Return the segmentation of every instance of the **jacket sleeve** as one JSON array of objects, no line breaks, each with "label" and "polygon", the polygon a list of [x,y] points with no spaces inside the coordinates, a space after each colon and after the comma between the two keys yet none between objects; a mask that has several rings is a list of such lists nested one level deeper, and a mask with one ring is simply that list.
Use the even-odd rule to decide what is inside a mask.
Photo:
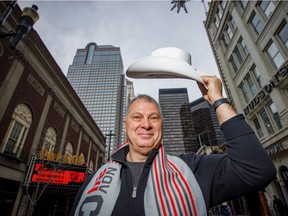
[{"label": "jacket sleeve", "polygon": [[[188,160],[188,164],[194,173],[202,190],[203,195],[207,205],[211,207],[224,201],[255,191],[262,189],[272,181],[276,174],[276,170],[274,165],[253,131],[247,123],[242,115],[238,115],[221,124],[221,128],[224,134],[226,141],[227,155],[196,155],[192,160]],[[187,155],[185,160],[187,163]]]},{"label": "jacket sleeve", "polygon": [[95,174],[97,172],[95,172],[90,175],[88,177],[81,186],[78,191],[74,200],[72,208],[70,213],[69,216],[73,216],[75,213],[75,211],[77,207],[83,193],[86,188],[86,187],[91,180]]}]

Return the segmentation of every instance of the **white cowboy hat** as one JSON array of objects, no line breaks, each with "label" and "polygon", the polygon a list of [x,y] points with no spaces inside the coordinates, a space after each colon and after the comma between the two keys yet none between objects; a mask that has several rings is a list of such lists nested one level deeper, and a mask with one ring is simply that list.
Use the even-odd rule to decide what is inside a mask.
[{"label": "white cowboy hat", "polygon": [[137,60],[132,64],[128,68],[126,72],[126,76],[132,78],[136,79],[163,78],[178,78],[191,79],[203,83],[201,76],[208,75],[201,71],[197,70],[191,66],[191,55],[187,52],[181,49],[174,47],[167,47],[161,48],[156,50],[152,52],[151,56],[145,57]]}]

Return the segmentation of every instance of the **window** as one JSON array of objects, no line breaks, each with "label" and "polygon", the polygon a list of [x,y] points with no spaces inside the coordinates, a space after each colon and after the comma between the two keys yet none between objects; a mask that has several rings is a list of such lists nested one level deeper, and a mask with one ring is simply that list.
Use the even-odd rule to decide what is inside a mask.
[{"label": "window", "polygon": [[277,129],[281,129],[282,128],[282,124],[281,123],[279,114],[274,103],[271,103],[269,106],[270,111],[276,124],[277,128]]},{"label": "window", "polygon": [[68,142],[65,149],[64,158],[64,163],[72,164],[71,163],[71,162],[73,154],[73,145],[69,142]]},{"label": "window", "polygon": [[256,11],[253,11],[250,19],[251,20],[250,22],[252,25],[258,36],[261,33],[264,27],[262,22],[261,21],[259,17],[255,12]]},{"label": "window", "polygon": [[245,42],[242,37],[240,37],[238,43],[239,44],[241,49],[245,56],[247,56],[249,52],[248,48]]},{"label": "window", "polygon": [[45,158],[52,160],[54,159],[54,149],[56,144],[56,140],[57,134],[54,128],[50,127],[49,127],[46,132],[43,143],[41,150],[41,154],[40,152],[41,157]]},{"label": "window", "polygon": [[251,75],[250,77],[250,74],[248,74],[245,79],[249,87],[250,91],[253,96],[255,96],[257,93],[256,85],[254,84],[254,80],[253,82]]},{"label": "window", "polygon": [[277,68],[278,68],[283,64],[284,60],[283,56],[282,55],[273,41],[272,41],[267,49],[267,51],[266,51],[268,55],[271,59]]},{"label": "window", "polygon": [[3,141],[4,145],[2,151],[4,154],[19,158],[21,157],[22,151],[26,138],[28,132],[31,124],[32,122],[32,114],[29,107],[24,104],[19,104],[15,109],[13,114],[12,116],[12,120],[10,123],[9,129],[7,132],[7,139]]},{"label": "window", "polygon": [[255,117],[252,121],[256,130],[256,132],[258,136],[258,138],[262,138],[264,135],[260,124],[257,117]]},{"label": "window", "polygon": [[227,25],[225,29],[226,34],[230,40],[232,39],[233,35],[233,33],[230,27],[230,26]]},{"label": "window", "polygon": [[254,78],[255,78],[259,86],[259,88],[262,88],[264,85],[263,79],[262,79],[261,75],[256,67],[257,66],[253,66],[251,70],[252,73]]},{"label": "window", "polygon": [[276,107],[272,101],[266,105],[252,120],[254,126],[256,130],[258,137],[261,138],[265,136],[266,134],[271,135],[272,135],[276,132],[274,131],[279,131],[282,127],[282,125],[280,121],[280,117],[276,108]]},{"label": "window", "polygon": [[240,37],[233,51],[232,55],[229,60],[230,63],[235,73],[242,64],[245,58],[248,54],[248,49],[245,42],[244,41],[242,37]]},{"label": "window", "polygon": [[247,0],[240,0],[241,7],[244,9],[245,9],[249,1]]},{"label": "window", "polygon": [[268,19],[271,16],[275,8],[275,6],[273,2],[274,1],[270,1],[266,0],[265,1],[261,1],[259,5],[262,10]]},{"label": "window", "polygon": [[260,74],[255,65],[253,65],[251,69],[250,69],[245,77],[241,83],[239,87],[246,102],[248,103],[250,100],[251,99],[256,96],[259,91],[263,86],[263,82]]},{"label": "window", "polygon": [[218,28],[220,23],[220,22],[216,17],[214,20],[214,24],[216,28]]},{"label": "window", "polygon": [[238,59],[238,63],[240,66],[243,62],[243,58],[240,52],[240,51],[237,46],[236,46],[233,52],[236,57],[237,61]]},{"label": "window", "polygon": [[219,20],[221,20],[223,13],[222,9],[221,8],[220,6],[219,8],[218,8],[216,13]]},{"label": "window", "polygon": [[236,29],[236,25],[234,20],[232,16],[230,15],[223,32],[222,37],[223,42],[225,47],[227,47],[229,44],[233,36]]},{"label": "window", "polygon": [[285,46],[288,48],[288,26],[286,22],[285,21],[281,28],[278,34],[278,36]]},{"label": "window", "polygon": [[266,110],[264,110],[260,112],[260,115],[263,122],[267,130],[267,131],[270,135],[274,133],[274,130],[271,123],[267,113]]},{"label": "window", "polygon": [[219,4],[215,15],[214,22],[215,27],[218,28],[223,14],[223,7],[224,9],[226,5],[226,1],[221,1],[220,4]]},{"label": "window", "polygon": [[241,91],[246,103],[248,103],[250,101],[250,97],[249,97],[247,89],[243,82],[242,82],[240,86]]},{"label": "window", "polygon": [[229,60],[230,64],[231,64],[232,68],[234,71],[236,73],[238,69],[238,67],[235,61],[233,56],[231,56]]},{"label": "window", "polygon": [[225,6],[226,8],[227,0],[224,0],[222,1],[221,2],[221,6],[224,10]]}]

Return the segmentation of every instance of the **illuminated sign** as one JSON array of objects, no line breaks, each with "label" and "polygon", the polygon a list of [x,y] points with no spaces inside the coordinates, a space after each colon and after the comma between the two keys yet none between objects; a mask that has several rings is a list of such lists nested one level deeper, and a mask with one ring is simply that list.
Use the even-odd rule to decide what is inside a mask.
[{"label": "illuminated sign", "polygon": [[61,165],[57,166],[54,166],[50,164],[39,163],[35,163],[35,164],[31,178],[31,182],[34,183],[47,183],[51,184],[72,185],[78,185],[83,183],[85,179],[85,169],[81,170],[82,169],[74,169],[76,168],[65,166],[67,167],[61,167]]}]

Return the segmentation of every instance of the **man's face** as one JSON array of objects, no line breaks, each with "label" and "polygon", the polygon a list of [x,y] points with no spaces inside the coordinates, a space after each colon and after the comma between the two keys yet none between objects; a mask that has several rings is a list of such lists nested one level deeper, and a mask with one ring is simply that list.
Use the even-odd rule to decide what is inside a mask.
[{"label": "man's face", "polygon": [[152,149],[157,149],[161,143],[162,135],[162,122],[161,115],[155,104],[151,102],[147,101],[143,99],[140,99],[131,104],[131,105],[126,118],[124,122],[126,134],[127,135],[131,153],[139,153],[147,156]]}]

